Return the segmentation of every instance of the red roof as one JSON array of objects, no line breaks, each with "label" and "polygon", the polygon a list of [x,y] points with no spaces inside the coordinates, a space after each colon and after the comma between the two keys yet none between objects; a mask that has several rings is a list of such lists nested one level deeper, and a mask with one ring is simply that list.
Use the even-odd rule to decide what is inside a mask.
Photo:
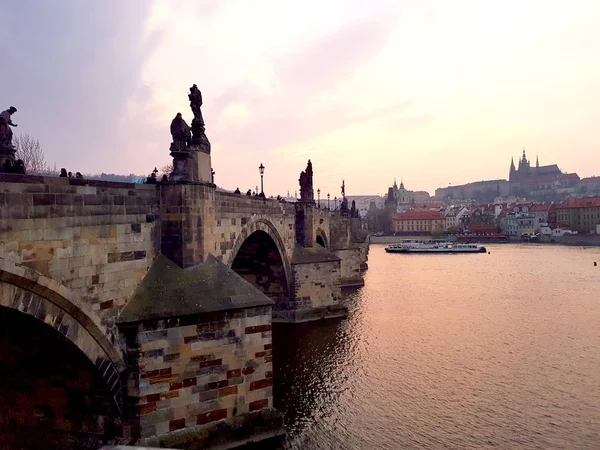
[{"label": "red roof", "polygon": [[529,207],[530,212],[546,212],[550,210],[553,205],[544,203],[542,204],[534,204]]},{"label": "red roof", "polygon": [[600,207],[600,197],[591,197],[589,198],[570,198],[560,204],[558,208],[566,209],[579,208],[596,207]]},{"label": "red roof", "polygon": [[419,210],[410,210],[393,216],[393,220],[399,221],[402,220],[445,220],[445,218],[439,211]]}]

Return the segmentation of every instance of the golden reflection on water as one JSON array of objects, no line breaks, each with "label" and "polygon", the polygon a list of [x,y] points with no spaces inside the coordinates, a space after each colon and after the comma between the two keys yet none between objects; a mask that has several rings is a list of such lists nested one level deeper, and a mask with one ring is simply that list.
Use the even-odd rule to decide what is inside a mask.
[{"label": "golden reflection on water", "polygon": [[275,405],[285,413],[290,433],[283,447],[296,449],[432,448],[541,448],[600,448],[600,267],[593,267],[594,260],[600,262],[600,249],[552,246],[504,244],[486,246],[491,254],[443,255],[419,255],[385,254],[383,245],[371,245],[365,287],[347,296],[351,314],[347,321],[274,327]]}]

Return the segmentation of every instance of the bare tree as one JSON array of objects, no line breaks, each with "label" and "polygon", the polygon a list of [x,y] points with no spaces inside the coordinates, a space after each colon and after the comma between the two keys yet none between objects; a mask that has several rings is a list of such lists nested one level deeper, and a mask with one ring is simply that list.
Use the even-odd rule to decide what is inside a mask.
[{"label": "bare tree", "polygon": [[167,164],[169,165],[162,166],[159,171],[158,177],[161,179],[163,175],[167,175],[167,178],[173,171],[173,165],[171,164]]},{"label": "bare tree", "polygon": [[17,136],[15,139],[16,158],[22,160],[28,174],[40,174],[48,171],[48,167],[43,150],[42,149],[38,140],[27,134]]}]

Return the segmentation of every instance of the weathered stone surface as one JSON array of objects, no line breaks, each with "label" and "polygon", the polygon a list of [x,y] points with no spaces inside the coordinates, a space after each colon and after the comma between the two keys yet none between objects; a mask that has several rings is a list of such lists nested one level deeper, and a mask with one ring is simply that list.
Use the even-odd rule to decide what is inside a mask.
[{"label": "weathered stone surface", "polygon": [[[210,424],[223,420],[231,421],[250,411],[252,401],[252,412],[272,407],[272,385],[271,332],[271,303],[267,298],[268,305],[232,310],[197,313],[167,320],[157,318],[125,324],[123,329],[130,354],[135,355],[130,364],[128,383],[131,387],[128,402],[139,418],[130,423],[133,435],[142,438],[161,432],[160,439],[170,437],[174,431]],[[229,344],[230,337],[239,337],[237,344]],[[218,369],[209,373],[202,371],[207,368]],[[140,353],[140,348],[154,348]],[[202,340],[193,340],[202,335]]]},{"label": "weathered stone surface", "polygon": [[[157,257],[144,280],[137,288],[128,304],[124,308],[118,320],[119,323],[135,322],[150,319],[174,317],[257,306],[269,306],[274,303],[261,292],[210,254],[206,262],[184,270],[162,255]],[[190,343],[196,340],[211,340],[215,335],[200,334],[196,336],[184,338],[184,343]],[[174,355],[170,359],[177,359]]]}]

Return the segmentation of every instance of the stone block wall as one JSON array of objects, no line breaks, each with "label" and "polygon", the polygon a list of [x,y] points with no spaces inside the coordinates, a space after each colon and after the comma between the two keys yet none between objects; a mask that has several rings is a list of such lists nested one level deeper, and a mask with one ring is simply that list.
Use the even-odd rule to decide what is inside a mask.
[{"label": "stone block wall", "polygon": [[214,203],[215,189],[212,184],[194,183],[196,184],[168,184],[160,185],[161,242],[161,253],[184,268],[191,267],[204,261],[210,252],[214,254],[212,237],[214,233],[215,213]]},{"label": "stone block wall", "polygon": [[0,257],[29,268],[65,286],[99,318],[109,339],[115,343],[114,320],[148,269],[160,246],[160,236],[156,227],[159,212],[157,186],[63,178],[0,174]]},{"label": "stone block wall", "polygon": [[343,317],[347,315],[347,309],[341,305],[340,276],[340,260],[314,263],[292,264],[292,270],[294,282],[292,294],[287,302],[281,302],[276,305],[277,309],[273,313],[273,320],[279,322],[300,322],[335,317]]},{"label": "stone block wall", "polygon": [[357,245],[351,248],[337,250],[333,250],[333,253],[337,255],[341,260],[340,275],[341,278],[340,282],[342,287],[363,286],[364,284],[364,280],[362,276],[365,255],[362,246]]},{"label": "stone block wall", "polygon": [[127,343],[129,409],[133,418],[130,424],[132,436],[140,436],[142,445],[162,446],[185,438],[185,430],[193,430],[196,436],[208,436],[218,420],[227,423],[243,421],[251,414],[273,406],[272,389],[272,361],[271,306],[234,310],[140,323],[123,329]]},{"label": "stone block wall", "polygon": [[293,251],[295,239],[295,207],[293,203],[283,203],[276,200],[219,192],[215,196],[215,219],[213,241],[209,246],[213,254],[227,264],[231,264],[236,248],[252,231],[252,226],[257,222],[262,222],[273,229],[279,236],[288,260]]}]

